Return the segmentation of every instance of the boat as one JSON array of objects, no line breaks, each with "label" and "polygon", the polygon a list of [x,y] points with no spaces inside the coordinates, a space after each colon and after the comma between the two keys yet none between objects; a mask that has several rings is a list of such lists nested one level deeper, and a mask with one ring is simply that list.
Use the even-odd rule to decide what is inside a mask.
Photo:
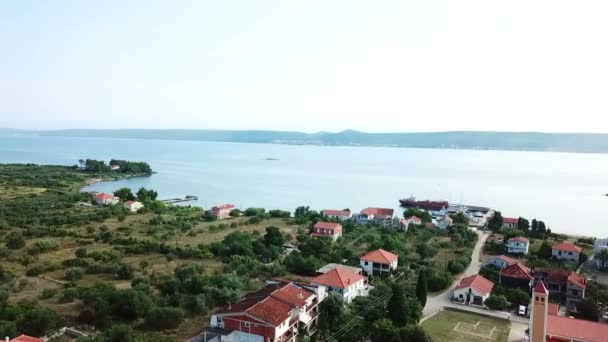
[{"label": "boat", "polygon": [[418,208],[426,210],[438,211],[445,208],[447,209],[449,206],[449,201],[433,201],[427,200],[421,201],[417,201],[415,197],[411,195],[411,197],[404,199],[400,199],[399,201],[402,207],[409,208]]}]

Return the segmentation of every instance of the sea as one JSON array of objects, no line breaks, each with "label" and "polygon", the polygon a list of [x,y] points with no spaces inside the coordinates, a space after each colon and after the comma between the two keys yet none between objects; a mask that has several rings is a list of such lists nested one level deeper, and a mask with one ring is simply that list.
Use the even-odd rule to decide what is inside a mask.
[{"label": "sea", "polygon": [[148,177],[96,183],[86,188],[87,191],[110,192],[122,187],[138,188],[143,187],[158,190],[160,200],[190,195],[198,196],[198,201],[184,203],[205,208],[229,202],[241,208],[256,207],[271,209],[294,210],[297,206],[306,205],[315,210],[348,208],[355,211],[372,206],[399,209],[398,199],[413,196],[420,200],[429,199],[489,207],[501,211],[504,217],[521,217],[542,219],[554,232],[601,237],[608,234],[608,154],[590,154],[513,151],[399,148],[385,147],[349,147],[185,141],[142,139],[55,137],[30,135],[0,136],[0,162],[73,165],[86,158],[105,160],[118,159],[148,162],[156,173]]}]

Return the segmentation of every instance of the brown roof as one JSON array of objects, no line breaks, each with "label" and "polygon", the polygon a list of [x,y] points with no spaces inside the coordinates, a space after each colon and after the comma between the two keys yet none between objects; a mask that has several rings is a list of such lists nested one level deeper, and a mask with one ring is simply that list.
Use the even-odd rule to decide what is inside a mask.
[{"label": "brown roof", "polygon": [[361,213],[370,216],[370,215],[381,216],[392,216],[394,211],[393,209],[385,208],[378,208],[370,207],[362,210]]},{"label": "brown roof", "polygon": [[503,224],[518,224],[519,220],[518,218],[512,218],[504,217],[503,220]]},{"label": "brown roof", "polygon": [[574,245],[570,242],[566,241],[553,246],[552,248],[559,251],[563,251],[576,253],[580,253],[582,252],[582,248]]},{"label": "brown roof", "polygon": [[539,283],[534,287],[533,291],[534,293],[549,294],[549,292],[542,281],[541,282],[537,282]]},{"label": "brown roof", "polygon": [[114,197],[113,195],[106,193],[100,193],[96,195],[95,194],[95,198],[100,199],[110,199]]},{"label": "brown roof", "polygon": [[314,293],[304,288],[296,286],[292,284],[288,284],[282,288],[272,293],[271,296],[282,301],[293,305],[297,307],[304,307],[308,298],[314,295]]},{"label": "brown roof", "polygon": [[524,237],[513,237],[508,239],[508,242],[515,241],[521,241],[519,242],[529,243],[529,239],[528,239]]},{"label": "brown roof", "polygon": [[295,308],[283,302],[272,297],[269,297],[257,303],[247,310],[246,312],[255,317],[263,321],[267,322],[276,326],[290,318],[290,313]]},{"label": "brown roof", "polygon": [[323,214],[327,216],[340,216],[347,217],[351,215],[351,212],[347,210],[323,210],[322,213]]},{"label": "brown roof", "polygon": [[357,282],[366,278],[349,270],[341,267],[338,267],[324,274],[318,276],[312,279],[310,283],[314,283],[329,286],[335,288],[339,288],[344,289]]},{"label": "brown roof", "polygon": [[500,271],[500,276],[530,280],[533,278],[531,272],[531,270],[527,267],[519,263],[515,263],[515,264],[508,266]]},{"label": "brown roof", "polygon": [[223,204],[225,205],[216,206],[212,207],[212,210],[218,210],[227,209],[231,209],[235,208],[235,205],[229,204]]},{"label": "brown roof", "polygon": [[568,278],[568,281],[573,283],[579,287],[585,289],[586,287],[586,278],[575,272],[571,272]]},{"label": "brown roof", "polygon": [[608,342],[608,325],[590,321],[571,318],[553,315],[547,315],[547,335],[550,337],[561,337],[583,341],[604,342]]},{"label": "brown roof", "polygon": [[320,221],[315,224],[314,228],[329,229],[335,229],[343,227],[338,223],[326,222]]},{"label": "brown roof", "polygon": [[551,268],[536,268],[534,271],[534,275],[537,279],[540,278],[544,278],[545,282],[550,283],[566,284],[567,282],[571,282],[580,287],[584,289],[586,286],[586,279],[582,276],[575,272],[566,270]]},{"label": "brown roof", "polygon": [[494,283],[480,275],[474,275],[462,279],[457,287],[455,288],[456,290],[466,288],[473,288],[477,290],[481,293],[486,294],[490,293],[493,287],[494,287]]},{"label": "brown roof", "polygon": [[398,256],[397,255],[382,249],[378,249],[370,252],[361,257],[361,260],[375,262],[375,263],[386,264],[390,264],[396,260],[397,260]]}]

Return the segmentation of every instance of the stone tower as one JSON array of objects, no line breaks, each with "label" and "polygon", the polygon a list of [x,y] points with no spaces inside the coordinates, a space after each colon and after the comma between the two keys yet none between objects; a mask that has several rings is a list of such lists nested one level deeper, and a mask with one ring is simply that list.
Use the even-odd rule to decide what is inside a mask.
[{"label": "stone tower", "polygon": [[543,282],[539,282],[534,288],[532,293],[531,306],[530,324],[529,328],[530,342],[546,342],[547,328],[548,304],[549,306],[548,299],[549,293]]}]

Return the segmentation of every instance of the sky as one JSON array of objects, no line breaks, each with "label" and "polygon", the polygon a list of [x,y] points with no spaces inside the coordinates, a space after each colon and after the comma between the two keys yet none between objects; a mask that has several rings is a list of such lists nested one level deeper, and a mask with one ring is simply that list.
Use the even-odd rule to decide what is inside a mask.
[{"label": "sky", "polygon": [[352,129],[373,132],[406,132],[468,130],[569,132],[608,132],[608,1],[515,0],[505,1],[480,0],[322,1],[311,0],[175,1],[138,0],[122,1],[44,1],[23,0],[0,3],[0,127],[31,129],[104,128],[269,129],[313,132]]}]

